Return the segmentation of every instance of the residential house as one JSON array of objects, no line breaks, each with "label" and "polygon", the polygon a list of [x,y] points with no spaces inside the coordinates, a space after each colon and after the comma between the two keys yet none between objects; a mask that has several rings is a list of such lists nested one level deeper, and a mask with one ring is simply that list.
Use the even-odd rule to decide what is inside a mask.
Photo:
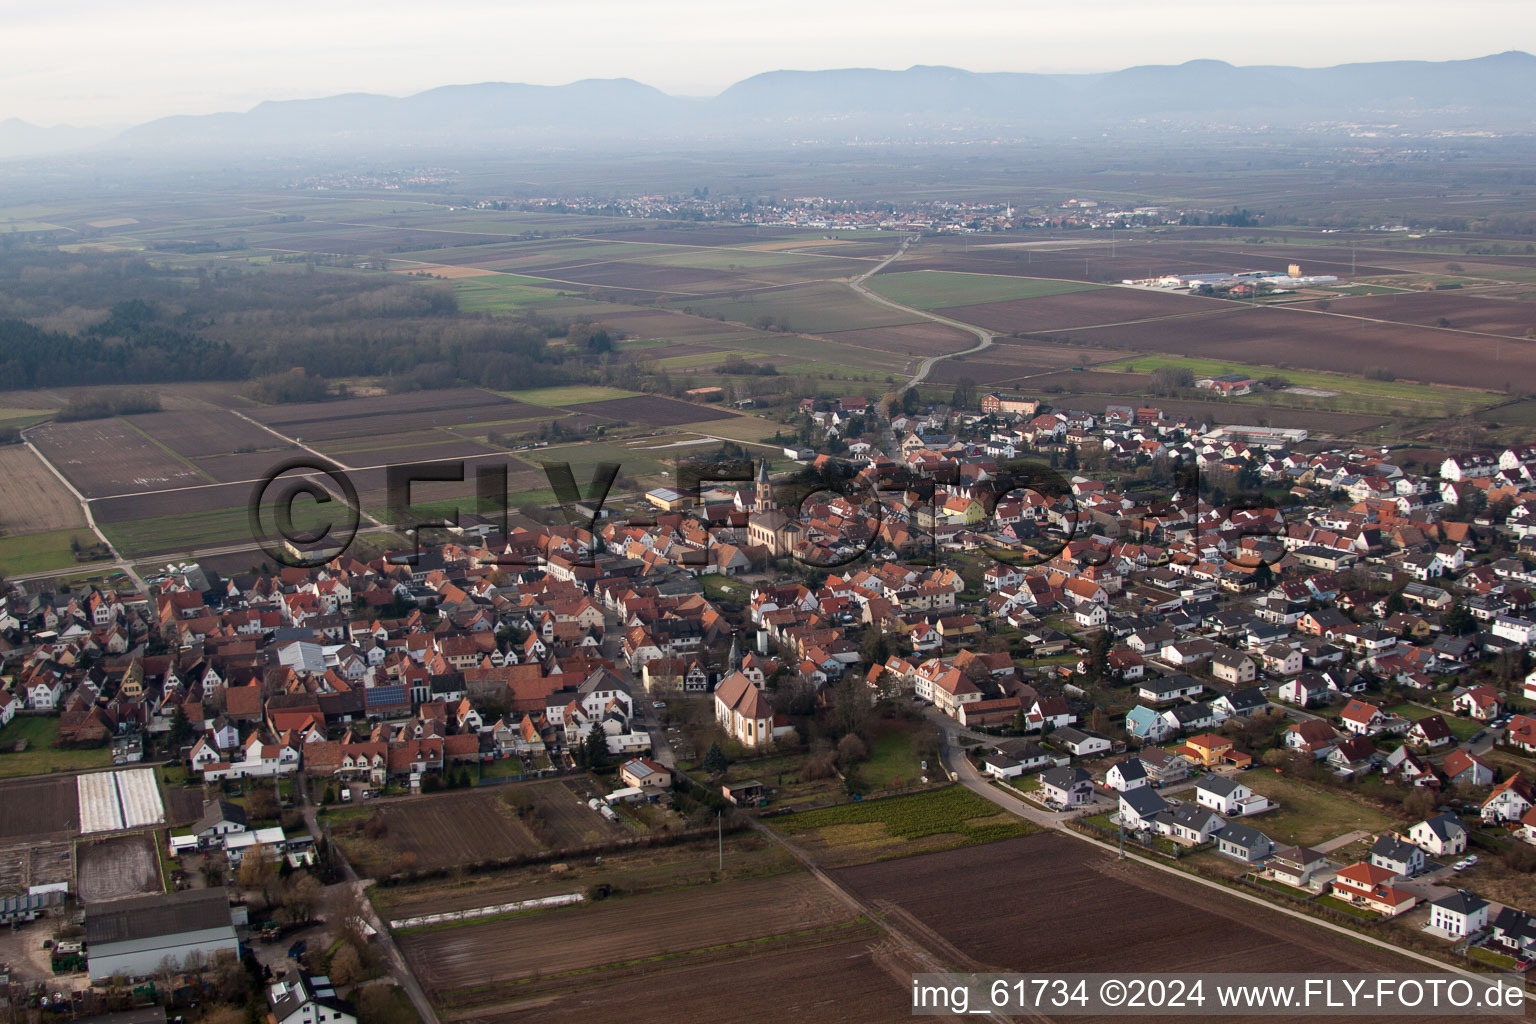
[{"label": "residential house", "polygon": [[1420,747],[1434,749],[1454,742],[1455,737],[1447,721],[1440,714],[1430,714],[1416,721],[1410,728],[1407,735],[1408,742]]},{"label": "residential house", "polygon": [[1425,866],[1424,850],[1395,834],[1383,833],[1375,841],[1370,849],[1370,863],[1375,866],[1389,870],[1400,878],[1410,878],[1422,872]]},{"label": "residential house", "polygon": [[1271,805],[1266,797],[1255,793],[1246,784],[1224,776],[1215,775],[1202,778],[1196,785],[1196,803],[1229,818],[1250,816],[1270,809]]},{"label": "residential house", "polygon": [[1467,689],[1455,695],[1452,700],[1452,710],[1459,714],[1465,714],[1479,721],[1487,721],[1499,716],[1502,711],[1502,704],[1497,690],[1488,685],[1479,685]]},{"label": "residential house", "polygon": [[1284,884],[1303,889],[1309,888],[1316,873],[1324,868],[1328,861],[1322,853],[1305,847],[1289,846],[1275,850],[1265,866],[1271,878]]},{"label": "residential house", "polygon": [[670,770],[649,758],[642,757],[630,760],[620,766],[619,776],[624,785],[647,791],[664,791],[671,788],[672,778]]},{"label": "residential house", "polygon": [[1393,871],[1364,862],[1358,862],[1339,870],[1330,884],[1332,895],[1354,905],[1366,908],[1387,917],[1397,916],[1410,910],[1418,902],[1415,896],[1390,884],[1397,876]]},{"label": "residential house", "polygon": [[1517,773],[1495,787],[1480,809],[1480,814],[1483,820],[1490,823],[1520,821],[1531,808],[1536,805],[1536,793],[1529,782],[1522,775]]},{"label": "residential house", "polygon": [[1112,765],[1105,775],[1105,786],[1120,793],[1136,789],[1150,786],[1151,780],[1142,761],[1134,756]]},{"label": "residential house", "polygon": [[1496,776],[1494,770],[1478,756],[1464,750],[1456,749],[1447,754],[1441,764],[1442,773],[1449,784],[1475,787],[1492,785]]},{"label": "residential house", "polygon": [[1409,830],[1407,838],[1431,856],[1456,856],[1466,852],[1469,833],[1459,817],[1454,812],[1445,812],[1414,824]]},{"label": "residential house", "polygon": [[1459,940],[1487,928],[1490,903],[1463,889],[1430,902],[1430,918],[1425,930],[1453,940]]},{"label": "residential house", "polygon": [[1044,799],[1052,805],[1068,808],[1084,806],[1092,802],[1094,798],[1093,782],[1088,772],[1076,767],[1060,767],[1047,770],[1040,775],[1040,791]]},{"label": "residential house", "polygon": [[1107,752],[1112,748],[1111,741],[1104,736],[1069,726],[1055,729],[1050,736],[1051,742],[1065,748],[1073,755],[1079,757],[1093,756]]},{"label": "residential house", "polygon": [[1145,786],[1122,792],[1119,798],[1118,822],[1126,828],[1139,831],[1154,828],[1160,815],[1168,814],[1170,806],[1164,798],[1151,787]]},{"label": "residential house", "polygon": [[1249,826],[1239,823],[1229,823],[1215,834],[1218,853],[1243,863],[1250,864],[1258,862],[1270,854],[1273,848],[1273,843],[1265,834]]}]

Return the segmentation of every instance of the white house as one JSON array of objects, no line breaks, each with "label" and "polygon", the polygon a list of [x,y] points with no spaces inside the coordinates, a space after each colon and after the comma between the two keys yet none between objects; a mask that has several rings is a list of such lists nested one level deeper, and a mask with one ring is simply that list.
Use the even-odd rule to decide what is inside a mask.
[{"label": "white house", "polygon": [[268,993],[270,1012],[269,1019],[276,1024],[357,1024],[357,1019],[350,1005],[339,1000],[327,978],[307,978],[296,972],[291,972],[270,986]]},{"label": "white house", "polygon": [[1144,764],[1139,758],[1131,757],[1112,766],[1105,774],[1105,785],[1109,788],[1121,793],[1150,785],[1150,780]]},{"label": "white house", "polygon": [[1246,785],[1224,776],[1208,775],[1198,782],[1196,788],[1196,801],[1198,805],[1227,817],[1239,817],[1257,814],[1270,809],[1271,805],[1266,797],[1256,794]]},{"label": "white house", "polygon": [[1410,828],[1408,834],[1409,840],[1432,856],[1454,856],[1465,852],[1468,841],[1468,832],[1458,816],[1450,811],[1419,822]]},{"label": "white house", "polygon": [[1430,918],[1424,930],[1454,940],[1458,940],[1487,927],[1489,903],[1466,891],[1457,891],[1430,903]]}]

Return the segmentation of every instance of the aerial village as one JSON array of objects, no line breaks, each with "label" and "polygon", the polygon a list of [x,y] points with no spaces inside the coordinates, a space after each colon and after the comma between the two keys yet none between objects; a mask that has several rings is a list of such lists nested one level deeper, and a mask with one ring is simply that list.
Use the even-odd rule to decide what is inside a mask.
[{"label": "aerial village", "polygon": [[[55,779],[35,810],[0,814],[6,849],[58,839],[155,836],[152,877],[174,879],[169,896],[132,895],[86,858],[29,856],[1,880],[0,918],[30,950],[42,939],[77,1011],[84,993],[162,972],[163,950],[197,951],[202,963],[312,926],[318,910],[291,879],[337,871],[341,851],[374,877],[413,877],[429,853],[379,854],[384,808],[394,834],[469,828],[447,801],[527,780],[556,780],[568,805],[518,809],[544,847],[581,845],[709,824],[722,806],[760,817],[961,781],[1037,826],[1073,830],[1355,928],[1389,928],[1394,941],[1523,968],[1536,939],[1536,594],[1536,446],[1409,461],[1388,450],[1312,439],[1302,430],[1195,422],[1146,406],[1090,414],[995,392],[967,408],[885,409],[866,399],[805,399],[800,414],[840,457],[796,448],[792,472],[710,473],[694,494],[667,487],[610,498],[586,526],[518,526],[503,534],[474,514],[404,550],[223,576],[193,564],[171,565],[141,593],[9,584],[0,603],[0,723],[45,721],[57,752],[96,751],[110,771]],[[306,950],[280,942],[263,950],[272,1020],[355,1020],[331,987],[346,980],[291,967]],[[398,922],[354,908],[347,942],[364,945]],[[876,771],[870,753],[895,734],[909,759],[898,775]],[[1226,395],[1259,382],[1218,377],[1199,384]]]}]

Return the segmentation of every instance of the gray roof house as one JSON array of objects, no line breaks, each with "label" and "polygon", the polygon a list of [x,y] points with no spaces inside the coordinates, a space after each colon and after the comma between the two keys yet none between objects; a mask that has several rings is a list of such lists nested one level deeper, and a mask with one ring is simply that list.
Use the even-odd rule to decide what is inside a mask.
[{"label": "gray roof house", "polygon": [[1137,830],[1152,827],[1157,816],[1166,813],[1169,809],[1169,804],[1159,793],[1149,787],[1144,786],[1125,791],[1120,794],[1118,816],[1120,823],[1129,829]]},{"label": "gray roof house", "polygon": [[1403,877],[1410,877],[1422,871],[1425,865],[1424,852],[1421,848],[1405,841],[1398,836],[1387,833],[1377,838],[1370,850],[1370,864],[1390,870]]},{"label": "gray roof house", "polygon": [[1041,793],[1047,800],[1067,807],[1082,806],[1092,802],[1094,796],[1092,779],[1085,770],[1075,767],[1057,767],[1045,771],[1039,776]]},{"label": "gray roof house", "polygon": [[1233,859],[1246,863],[1252,863],[1269,855],[1273,848],[1273,843],[1266,835],[1254,828],[1238,823],[1230,823],[1215,834],[1218,852]]}]

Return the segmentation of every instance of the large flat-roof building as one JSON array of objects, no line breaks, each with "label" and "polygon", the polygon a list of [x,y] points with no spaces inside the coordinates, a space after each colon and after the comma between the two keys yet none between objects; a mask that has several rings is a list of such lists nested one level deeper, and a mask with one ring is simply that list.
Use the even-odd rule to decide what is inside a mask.
[{"label": "large flat-roof building", "polygon": [[87,905],[85,919],[88,966],[91,981],[98,982],[120,974],[129,978],[151,975],[169,958],[179,965],[194,953],[210,960],[223,949],[238,956],[238,943],[232,921],[227,889],[221,887],[131,898]]}]

